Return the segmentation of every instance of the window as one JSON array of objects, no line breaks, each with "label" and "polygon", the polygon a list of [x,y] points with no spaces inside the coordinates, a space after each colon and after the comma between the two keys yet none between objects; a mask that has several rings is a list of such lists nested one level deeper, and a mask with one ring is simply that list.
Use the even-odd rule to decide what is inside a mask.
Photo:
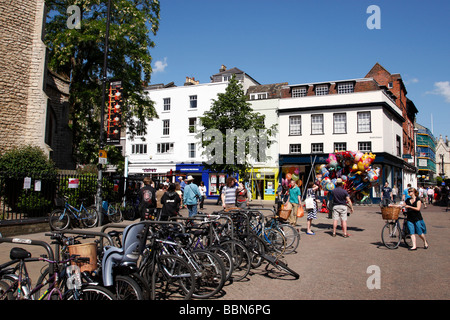
[{"label": "window", "polygon": [[171,107],[171,98],[164,98],[163,101],[163,106],[164,106],[163,110],[166,111],[170,111]]},{"label": "window", "polygon": [[170,129],[169,131],[170,127],[170,120],[163,120],[163,135],[169,135]]},{"label": "window", "polygon": [[232,75],[224,75],[223,78],[223,82],[229,82],[227,81],[231,80]]},{"label": "window", "polygon": [[347,149],[346,144],[345,142],[336,142],[338,143],[334,143],[334,148],[335,152],[344,151],[348,150]]},{"label": "window", "polygon": [[250,95],[250,100],[258,100],[267,99],[268,97],[268,93],[255,93]]},{"label": "window", "polygon": [[289,147],[289,153],[294,154],[300,154],[301,152],[301,144],[290,144]]},{"label": "window", "polygon": [[311,153],[323,153],[323,143],[312,143],[311,146]]},{"label": "window", "polygon": [[289,135],[301,135],[301,116],[290,116],[289,119]]},{"label": "window", "polygon": [[344,83],[338,83],[337,86],[337,92],[338,94],[353,93],[354,91],[354,83],[352,82],[346,82]]},{"label": "window", "polygon": [[401,140],[400,136],[396,135],[396,146],[397,156],[401,157]]},{"label": "window", "polygon": [[325,85],[317,85],[315,89],[316,95],[317,96],[323,95],[327,95],[329,92],[329,87],[326,83]]},{"label": "window", "polygon": [[389,89],[393,88],[393,82],[388,82],[388,87]]},{"label": "window", "polygon": [[143,136],[145,131],[145,122],[138,122],[136,128],[136,135],[139,136]]},{"label": "window", "polygon": [[191,118],[187,119],[189,120],[189,133],[195,133],[196,131],[197,118]]},{"label": "window", "polygon": [[197,95],[194,95],[189,97],[190,101],[190,108],[192,109],[197,108]]},{"label": "window", "polygon": [[367,142],[367,141],[365,142],[358,142],[358,150],[362,152],[371,152],[372,148],[371,147],[371,142]]},{"label": "window", "polygon": [[157,144],[157,152],[158,154],[167,153],[172,153],[174,145],[174,143],[161,143]]},{"label": "window", "polygon": [[132,154],[146,154],[147,152],[147,144],[133,144],[132,147]]},{"label": "window", "polygon": [[371,132],[371,115],[370,111],[366,111],[368,112],[358,112],[357,115],[357,123],[358,131],[359,133],[366,132]]},{"label": "window", "polygon": [[293,88],[292,91],[292,96],[293,98],[300,97],[305,97],[307,94],[307,88],[305,87],[299,87],[297,88]]},{"label": "window", "polygon": [[346,133],[346,113],[334,113],[333,116],[334,124],[333,122],[334,133],[337,134],[341,134]]},{"label": "window", "polygon": [[323,114],[319,114],[317,115],[311,115],[311,134],[322,134],[324,133],[324,129]]},{"label": "window", "polygon": [[195,143],[189,143],[188,146],[188,157],[191,158],[195,158],[196,156],[196,152]]}]

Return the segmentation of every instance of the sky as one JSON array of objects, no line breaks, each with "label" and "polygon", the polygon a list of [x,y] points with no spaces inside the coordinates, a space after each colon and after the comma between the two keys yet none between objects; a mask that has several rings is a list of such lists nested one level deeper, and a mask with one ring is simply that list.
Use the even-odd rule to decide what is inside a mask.
[{"label": "sky", "polygon": [[180,86],[184,84],[186,76],[193,77],[201,83],[210,82],[210,76],[217,73],[222,64],[228,68],[237,67],[262,84],[285,82],[292,84],[363,78],[377,62],[391,73],[400,73],[406,86],[408,98],[413,101],[419,111],[416,122],[432,130],[435,137],[450,136],[450,0],[388,0],[384,1],[366,0],[317,0],[313,1],[293,0],[160,0],[161,7],[159,31],[152,38],[157,46],[149,51],[153,60],[152,84],[173,82]]}]

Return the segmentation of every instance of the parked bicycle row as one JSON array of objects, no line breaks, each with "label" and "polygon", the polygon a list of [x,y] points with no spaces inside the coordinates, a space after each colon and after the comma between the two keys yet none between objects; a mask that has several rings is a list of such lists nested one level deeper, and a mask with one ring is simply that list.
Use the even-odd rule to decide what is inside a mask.
[{"label": "parked bicycle row", "polygon": [[[0,266],[0,299],[78,299],[82,300],[119,299],[130,300],[201,299],[214,298],[226,294],[226,286],[251,277],[253,269],[265,267],[265,271],[276,277],[288,277],[294,280],[300,276],[285,263],[285,255],[295,253],[300,241],[300,235],[295,228],[281,221],[273,210],[266,218],[261,209],[248,210],[232,209],[207,215],[202,213],[190,218],[177,216],[168,221],[141,221],[130,225],[118,224],[106,224],[100,232],[86,230],[66,230],[47,233],[50,243],[41,241],[7,238],[0,238],[0,243],[7,242],[19,244],[10,251],[11,260]],[[45,262],[48,267],[43,269],[37,281],[31,281],[26,265],[37,261]],[[29,245],[43,246],[48,254],[35,258],[25,248]]]}]

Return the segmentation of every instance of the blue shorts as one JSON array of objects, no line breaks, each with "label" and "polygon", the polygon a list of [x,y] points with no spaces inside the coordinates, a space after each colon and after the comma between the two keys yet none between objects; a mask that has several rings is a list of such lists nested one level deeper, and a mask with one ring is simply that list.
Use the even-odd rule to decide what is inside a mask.
[{"label": "blue shorts", "polygon": [[415,222],[413,222],[407,221],[407,226],[410,234],[419,234],[417,235],[425,234],[427,233],[426,226],[424,222],[424,220],[419,220]]}]

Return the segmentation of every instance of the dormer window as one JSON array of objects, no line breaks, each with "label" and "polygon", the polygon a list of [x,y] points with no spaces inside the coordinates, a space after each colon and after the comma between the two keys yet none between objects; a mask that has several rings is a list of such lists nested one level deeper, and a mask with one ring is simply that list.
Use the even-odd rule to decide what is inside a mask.
[{"label": "dormer window", "polygon": [[344,82],[342,83],[338,83],[337,86],[337,92],[338,94],[353,93],[354,91],[354,83],[352,82]]},{"label": "dormer window", "polygon": [[250,94],[250,100],[258,100],[267,99],[268,97],[268,93],[266,92],[264,93],[256,93]]},{"label": "dormer window", "polygon": [[307,96],[307,87],[297,87],[292,89],[292,98],[303,97]]},{"label": "dormer window", "polygon": [[324,95],[328,95],[329,91],[329,86],[328,84],[324,84],[322,85],[316,85],[315,90],[316,96]]}]

